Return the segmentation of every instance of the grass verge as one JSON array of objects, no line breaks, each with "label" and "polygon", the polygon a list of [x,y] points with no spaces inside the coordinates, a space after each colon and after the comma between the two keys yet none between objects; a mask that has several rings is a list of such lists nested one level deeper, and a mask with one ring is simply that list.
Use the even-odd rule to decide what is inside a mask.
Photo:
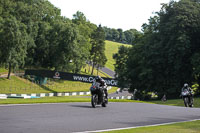
[{"label": "grass verge", "polygon": [[136,128],[132,129],[122,130],[106,132],[103,133],[200,133],[200,120],[196,120],[198,121],[185,122],[173,124],[159,126],[145,127]]},{"label": "grass verge", "polygon": [[[176,99],[168,100],[164,102],[160,100],[159,101],[157,100],[148,101],[146,102],[151,102],[152,103],[164,105],[177,106],[184,106],[184,104],[183,99],[179,98],[181,99]],[[200,108],[200,98],[199,97],[195,97],[194,100],[194,107],[196,108]]]},{"label": "grass verge", "polygon": [[[91,101],[90,97],[80,96],[66,96],[64,97],[46,97],[42,98],[26,99],[19,99],[15,98],[11,99],[0,99],[0,104],[27,104],[42,103],[60,103],[75,102],[91,102]],[[119,100],[113,99],[109,99],[109,102],[139,102],[141,101],[127,100],[122,100],[124,99]]]}]

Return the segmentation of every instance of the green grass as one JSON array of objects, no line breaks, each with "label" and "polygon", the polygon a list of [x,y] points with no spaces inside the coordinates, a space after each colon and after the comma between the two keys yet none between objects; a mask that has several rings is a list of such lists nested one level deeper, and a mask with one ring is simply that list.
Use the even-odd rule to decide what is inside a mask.
[{"label": "green grass", "polygon": [[117,53],[118,52],[118,48],[123,45],[126,46],[130,47],[130,45],[126,44],[119,43],[110,41],[105,41],[106,45],[105,43],[105,47],[106,51],[105,49],[105,54],[108,60],[106,64],[106,67],[114,71],[114,67],[115,61],[113,58],[113,54]]},{"label": "green grass", "polygon": [[89,102],[90,100],[90,98],[88,98],[81,96],[83,97],[77,96],[67,96],[65,97],[46,97],[42,98],[26,99],[17,99],[15,98],[11,99],[13,98],[9,99],[2,99],[0,100],[0,104],[26,104],[41,103],[59,103],[74,102]]},{"label": "green grass", "polygon": [[[75,81],[60,80],[48,79],[48,81],[46,85],[39,85],[33,82],[31,82],[28,80],[15,76],[11,76],[11,79],[4,78],[0,78],[0,94],[8,94],[12,93],[21,94],[40,93],[60,92],[72,92],[89,91],[91,84],[92,83],[87,83]],[[100,74],[99,75],[102,77],[110,77],[107,75],[100,71],[99,70],[98,74],[96,69],[94,69],[94,75]],[[83,74],[90,75],[90,72],[88,72],[89,67],[87,67],[84,69],[82,69],[81,73]],[[6,69],[2,69],[1,67],[2,72],[5,72],[6,74]],[[86,72],[85,70],[86,69]]]},{"label": "green grass", "polygon": [[18,94],[23,93],[27,92],[25,93],[38,92],[36,91],[40,92],[41,87],[37,85],[32,83],[29,81],[15,76],[11,76],[11,79],[4,78],[0,78],[0,93],[16,93]]},{"label": "green grass", "polygon": [[[45,97],[41,98],[27,99],[21,99],[17,98],[3,99],[0,100],[0,104],[26,104],[43,103],[59,103],[76,102],[91,102],[91,101],[90,97],[80,96],[66,96],[64,97]],[[110,99],[109,98],[109,102],[139,102],[141,101],[126,100],[120,99],[122,100]]]},{"label": "green grass", "polygon": [[0,67],[0,74],[3,73],[7,73],[8,71],[8,70]]},{"label": "green grass", "polygon": [[[89,91],[89,89],[91,85],[91,83],[87,83],[75,81],[59,80],[48,79],[47,84],[43,85],[39,85],[22,78],[15,76],[11,76],[11,79],[4,78],[0,78],[0,94],[11,94],[9,93],[22,94],[39,93],[43,93],[62,92],[78,92],[82,91],[85,92]],[[116,92],[117,88],[118,87],[113,87],[110,91],[109,89],[109,93],[113,93]]]},{"label": "green grass", "polygon": [[[164,102],[160,100],[156,100],[148,101],[149,102],[157,104],[167,105],[174,106],[184,106],[184,104],[183,99],[179,98],[180,99],[176,99],[168,100]],[[200,99],[199,97],[195,97],[194,100],[194,107],[199,108],[200,108],[200,101],[199,103]]]},{"label": "green grass", "polygon": [[200,121],[198,120],[199,121],[185,122],[180,123],[165,125],[160,126],[146,127],[136,128],[132,129],[122,130],[106,132],[103,133],[200,133]]},{"label": "green grass", "polygon": [[89,87],[92,85],[90,83],[86,83],[74,81],[55,80],[48,80],[48,83],[45,85],[39,85],[22,78],[16,76],[12,76],[10,80],[5,78],[0,78],[0,93],[2,94],[6,93],[7,94],[11,93],[22,94],[38,93],[42,93],[59,92],[72,92],[85,91],[89,91]]}]

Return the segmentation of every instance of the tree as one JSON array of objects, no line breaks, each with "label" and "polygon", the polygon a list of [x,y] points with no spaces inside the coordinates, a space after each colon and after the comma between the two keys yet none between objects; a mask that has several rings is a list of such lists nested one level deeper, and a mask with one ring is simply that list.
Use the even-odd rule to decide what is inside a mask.
[{"label": "tree", "polygon": [[17,21],[15,17],[11,16],[8,18],[4,19],[2,27],[2,31],[0,33],[0,37],[1,55],[1,63],[8,65],[9,69],[8,75],[7,77],[9,80],[11,71],[14,68],[18,68],[19,66],[23,66],[25,63],[25,59],[27,52],[27,39],[26,26],[18,21]]},{"label": "tree", "polygon": [[103,27],[104,30],[106,34],[106,40],[114,41],[117,42],[127,44],[131,44],[133,45],[137,43],[138,41],[142,36],[143,35],[142,32],[140,32],[135,29],[131,29],[124,32],[123,31],[122,29],[113,29],[105,27]]},{"label": "tree", "polygon": [[126,39],[124,33],[122,29],[117,29],[117,30],[119,33],[119,37],[117,41],[121,43],[126,43]]},{"label": "tree", "polygon": [[143,35],[143,34],[135,29],[131,29],[124,32],[124,34],[126,39],[125,39],[127,44],[130,44],[135,45],[140,39]]},{"label": "tree", "polygon": [[200,10],[200,3],[189,0],[182,0],[178,2],[172,1],[168,4],[164,4],[160,12],[159,12],[153,17],[149,18],[149,23],[143,25],[143,30],[144,34],[139,40],[135,46],[130,50],[129,55],[126,66],[127,66],[126,80],[128,81],[132,90],[137,89],[143,98],[149,92],[155,92],[161,97],[165,92],[168,97],[177,97],[180,93],[180,89],[185,82],[191,84],[195,83],[199,81],[199,60],[198,55],[200,48],[199,46],[200,42],[199,37],[200,29],[200,16],[199,18]]},{"label": "tree", "polygon": [[[78,51],[80,55],[81,59],[82,58],[79,62],[77,59],[76,64],[77,67],[74,69],[78,70],[79,68],[79,71],[81,67],[85,66],[86,62],[90,62],[91,58],[90,60],[90,51],[92,46],[91,42],[91,38],[92,34],[97,27],[96,25],[91,23],[88,21],[83,13],[79,11],[77,11],[73,16],[72,22],[78,26],[79,34],[80,34],[80,38],[79,43],[82,49],[81,51],[82,52]],[[81,48],[76,48],[79,49]]]},{"label": "tree", "polygon": [[117,42],[119,39],[120,33],[115,29],[111,29],[112,35],[112,41],[113,41]]},{"label": "tree", "polygon": [[[37,67],[41,67],[46,68],[51,67],[49,63],[49,53],[48,48],[50,44],[48,39],[48,35],[49,31],[52,27],[53,23],[56,21],[63,21],[61,16],[60,15],[60,9],[57,8],[52,5],[49,1],[41,0],[36,0],[38,1],[33,0],[29,0],[25,1],[21,0],[26,6],[22,6],[22,7],[26,7],[26,10],[24,12],[23,10],[18,13],[21,19],[28,28],[27,27],[27,32],[29,36],[28,49],[27,48],[28,54],[26,60],[26,67],[32,66]],[[19,9],[21,9],[21,6],[19,6]]]},{"label": "tree", "polygon": [[127,70],[127,62],[129,55],[129,49],[131,48],[122,45],[122,46],[119,47],[119,49],[118,53],[117,53],[113,55],[113,59],[115,59],[116,63],[114,64],[115,68],[116,75],[115,75],[118,81],[118,86],[122,88],[126,88],[129,87],[129,83],[128,83],[126,74],[128,73]]},{"label": "tree", "polygon": [[94,67],[98,65],[99,67],[103,67],[105,64],[107,60],[105,54],[105,33],[102,27],[101,26],[100,24],[97,29],[92,33],[91,40],[92,47],[90,52],[92,63],[93,65],[91,74],[93,75],[93,73]]}]

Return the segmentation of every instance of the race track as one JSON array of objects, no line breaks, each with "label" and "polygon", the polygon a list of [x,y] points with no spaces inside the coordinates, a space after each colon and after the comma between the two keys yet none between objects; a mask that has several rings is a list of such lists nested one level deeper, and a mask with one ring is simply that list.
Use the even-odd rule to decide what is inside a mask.
[{"label": "race track", "polygon": [[102,107],[92,108],[90,103],[61,103],[59,104],[45,104],[23,105],[0,105],[0,132],[3,133],[64,133],[79,132],[100,130],[109,129],[130,127],[141,126],[166,123],[183,121],[195,119],[200,119],[200,108],[190,108],[170,106],[152,104],[140,103],[109,103],[108,107],[104,108]]}]

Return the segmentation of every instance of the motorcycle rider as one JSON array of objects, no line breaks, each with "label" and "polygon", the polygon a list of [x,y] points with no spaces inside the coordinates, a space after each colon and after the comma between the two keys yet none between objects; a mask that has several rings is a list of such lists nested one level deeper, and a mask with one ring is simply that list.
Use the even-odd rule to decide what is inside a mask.
[{"label": "motorcycle rider", "polygon": [[190,100],[192,104],[193,102],[193,93],[192,95],[193,91],[192,90],[187,83],[185,83],[182,89],[182,93],[185,89],[189,92],[190,96],[189,94],[189,102]]},{"label": "motorcycle rider", "polygon": [[[99,88],[100,86],[103,90],[104,89],[106,101],[107,103],[108,99],[107,96],[108,98],[107,87],[105,80],[102,80],[104,79],[99,76],[96,76],[94,82],[98,82],[100,84]],[[100,95],[101,95],[101,94],[100,93]]]}]

